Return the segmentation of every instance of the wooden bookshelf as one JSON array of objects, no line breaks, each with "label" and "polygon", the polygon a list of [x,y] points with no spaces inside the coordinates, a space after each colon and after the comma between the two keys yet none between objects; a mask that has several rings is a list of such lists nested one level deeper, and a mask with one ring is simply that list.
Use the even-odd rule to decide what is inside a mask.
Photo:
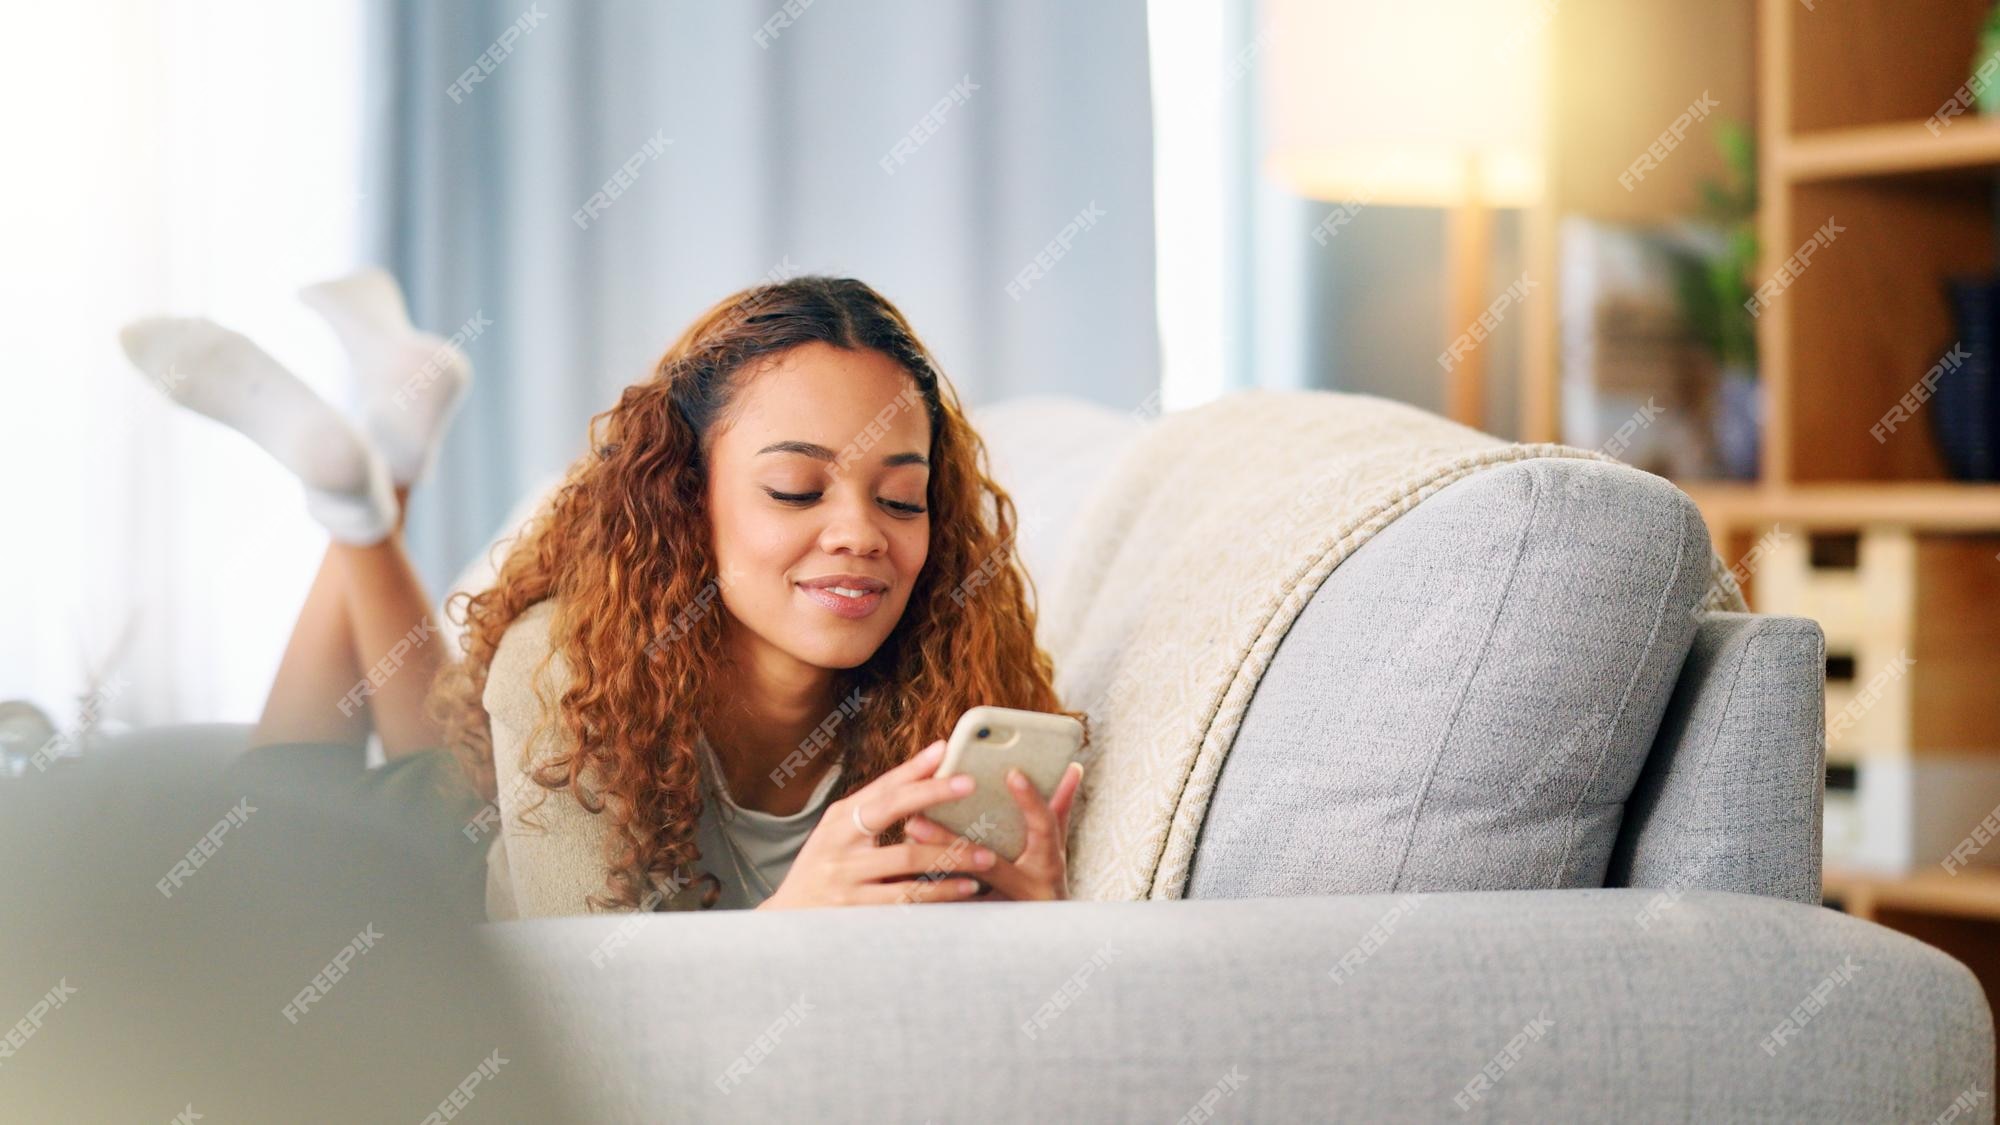
[{"label": "wooden bookshelf", "polygon": [[[1929,432],[1930,416],[1884,442],[1869,431],[1954,342],[1945,278],[1995,272],[1994,175],[2000,171],[2000,122],[1964,112],[1935,133],[1924,123],[1950,101],[1970,74],[1990,0],[1861,0],[1808,7],[1793,0],[1758,0],[1762,278],[1768,278],[1830,216],[1845,228],[1758,319],[1760,365],[1768,394],[1762,481],[1751,489],[1692,492],[1737,541],[1773,518],[1831,529],[1876,523],[1913,528],[1921,554],[1943,562],[1915,575],[1916,611],[1957,661],[1981,670],[1950,705],[1923,705],[1926,716],[1951,722],[1953,746],[1972,750],[1991,734],[1964,732],[1962,721],[1990,717],[1995,704],[1990,672],[2000,640],[1989,628],[1958,628],[1991,604],[1988,592],[2000,567],[1990,534],[2000,530],[2000,485],[1950,481]],[[1957,958],[1975,972],[1991,1001],[2000,1000],[2000,870],[1967,869],[1952,875],[1934,866],[1896,876],[1828,869],[1823,886],[1827,904],[1910,935]]]},{"label": "wooden bookshelf", "polygon": [[1752,120],[1759,134],[1762,207],[1759,220],[1766,278],[1830,217],[1846,229],[1757,320],[1766,416],[1760,479],[1754,482],[1684,482],[1721,544],[1784,522],[1829,529],[1895,522],[1934,534],[2000,531],[2000,486],[1949,480],[1923,416],[1882,442],[1870,430],[1922,378],[1955,341],[1943,280],[1995,271],[1994,182],[2000,170],[2000,122],[1967,111],[1934,133],[1926,125],[1966,79],[1989,0],[1862,0],[1809,7],[1787,0],[1628,0],[1615,5],[1564,7],[1552,22],[1547,197],[1523,217],[1527,271],[1545,279],[1549,299],[1528,310],[1519,428],[1524,440],[1561,441],[1558,223],[1567,216],[1633,223],[1668,222],[1696,211],[1696,183],[1722,172],[1705,136],[1690,135],[1638,192],[1621,189],[1616,174],[1694,96],[1706,92],[1720,103],[1719,115]]},{"label": "wooden bookshelf", "polygon": [[1803,486],[1854,486],[1859,491],[1820,491],[1802,506],[1824,516],[1828,500],[1854,500],[1859,509],[1908,500],[1908,523],[1954,530],[2000,529],[1991,487],[1949,482],[1929,433],[1928,418],[1883,442],[1869,432],[1888,408],[1917,383],[1954,341],[1944,279],[1995,269],[1992,174],[2000,167],[2000,122],[1962,113],[1934,134],[1926,125],[1968,77],[1988,0],[1930,0],[1920,5],[1874,0],[1809,9],[1789,0],[1760,0],[1759,43],[1763,277],[1768,277],[1829,218],[1845,228],[1759,318],[1760,367],[1768,393],[1762,492],[1784,505]]}]

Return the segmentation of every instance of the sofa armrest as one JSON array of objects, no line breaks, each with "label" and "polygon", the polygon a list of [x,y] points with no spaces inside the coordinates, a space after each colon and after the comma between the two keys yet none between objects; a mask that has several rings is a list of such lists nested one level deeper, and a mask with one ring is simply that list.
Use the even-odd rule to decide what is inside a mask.
[{"label": "sofa armrest", "polygon": [[1820,902],[1824,776],[1824,638],[1818,623],[1802,618],[1732,613],[1703,614],[1649,758],[1627,806],[1606,881],[1611,886],[1722,890],[1768,895],[1811,904]]},{"label": "sofa armrest", "polygon": [[[1820,908],[1733,893],[1566,890],[1131,903],[1005,904],[579,917],[493,924],[481,931],[531,1010],[545,1013],[556,1041],[574,1045],[578,1085],[599,1100],[578,1110],[589,1119],[1043,1120],[1236,1119],[1932,1120],[1969,1090],[1991,1091],[1993,1019],[1976,978],[1956,961],[1903,935]],[[1992,1120],[1990,1096],[1957,1120]]]}]

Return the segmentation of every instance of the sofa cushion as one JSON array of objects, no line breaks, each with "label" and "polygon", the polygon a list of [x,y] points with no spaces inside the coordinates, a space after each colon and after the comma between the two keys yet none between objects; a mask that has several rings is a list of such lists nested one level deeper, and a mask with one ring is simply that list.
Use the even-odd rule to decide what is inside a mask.
[{"label": "sofa cushion", "polygon": [[1710,572],[1708,532],[1690,500],[1667,482],[1623,465],[1551,458],[1498,467],[1448,486],[1391,525],[1330,575],[1286,635],[1252,699],[1204,822],[1188,892],[1193,897],[1601,886],[1621,820],[1691,640]]}]

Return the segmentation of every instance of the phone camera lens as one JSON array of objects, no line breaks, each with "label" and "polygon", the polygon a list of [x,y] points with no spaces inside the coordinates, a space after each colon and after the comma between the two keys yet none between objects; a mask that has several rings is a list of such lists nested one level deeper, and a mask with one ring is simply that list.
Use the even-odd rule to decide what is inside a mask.
[{"label": "phone camera lens", "polygon": [[976,737],[983,739],[989,737],[989,728],[982,727],[977,730]]}]

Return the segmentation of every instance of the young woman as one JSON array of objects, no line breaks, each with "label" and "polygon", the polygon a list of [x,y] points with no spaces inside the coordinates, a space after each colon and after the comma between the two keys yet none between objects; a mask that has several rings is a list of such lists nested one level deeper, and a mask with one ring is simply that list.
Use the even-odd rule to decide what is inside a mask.
[{"label": "young woman", "polygon": [[[413,330],[392,279],[375,270],[305,291],[346,342],[364,404],[359,432],[245,338],[205,321],[142,320],[123,332],[127,354],[177,401],[244,431],[303,479],[309,507],[334,538],[295,629],[252,743],[264,754],[357,749],[374,729],[391,761],[376,776],[431,776],[454,754],[477,793],[498,805],[504,829],[489,851],[485,899],[493,916],[716,906],[783,907],[1065,896],[1067,820],[1082,774],[1075,766],[1046,801],[1017,774],[1009,781],[1029,827],[1029,848],[1012,863],[920,815],[967,792],[964,779],[935,779],[942,741],[962,710],[979,703],[1058,711],[1049,658],[1035,646],[1028,580],[1012,560],[1013,502],[987,475],[984,449],[932,359],[898,309],[858,280],[806,277],[738,292],[697,318],[645,379],[592,422],[590,447],[539,516],[511,544],[492,588],[463,598],[464,659],[425,639],[437,628],[400,541],[401,507],[470,381],[470,365],[455,348]],[[478,803],[428,785],[372,783],[451,833],[477,837]]]}]

